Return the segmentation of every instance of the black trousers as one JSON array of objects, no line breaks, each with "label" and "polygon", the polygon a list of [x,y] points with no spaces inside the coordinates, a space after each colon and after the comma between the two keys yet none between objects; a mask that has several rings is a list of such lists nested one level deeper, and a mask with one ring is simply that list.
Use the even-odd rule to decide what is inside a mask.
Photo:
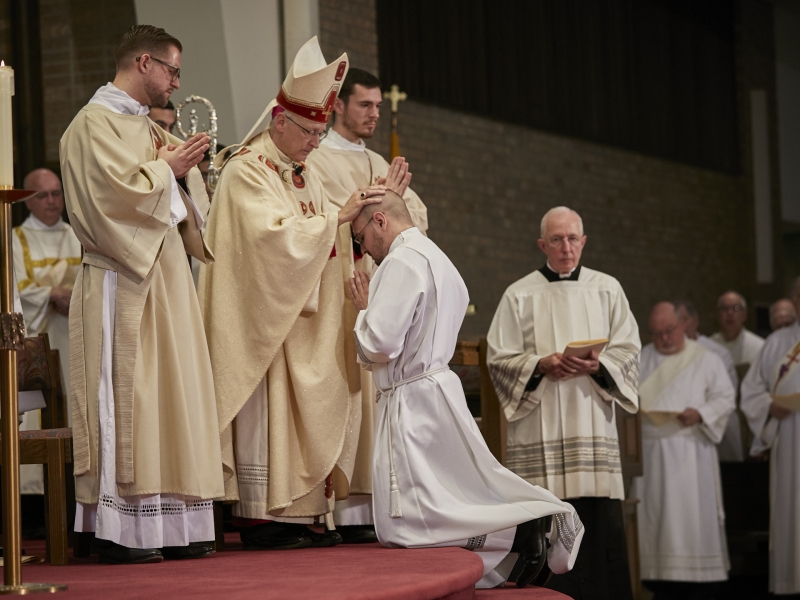
[{"label": "black trousers", "polygon": [[719,592],[721,587],[721,582],[690,582],[655,580],[643,581],[643,585],[654,594],[653,600],[714,600]]},{"label": "black trousers", "polygon": [[553,575],[545,587],[561,592],[576,600],[632,600],[632,595],[621,501],[608,498],[589,497],[565,500],[574,506],[586,530],[573,569],[564,575]]}]

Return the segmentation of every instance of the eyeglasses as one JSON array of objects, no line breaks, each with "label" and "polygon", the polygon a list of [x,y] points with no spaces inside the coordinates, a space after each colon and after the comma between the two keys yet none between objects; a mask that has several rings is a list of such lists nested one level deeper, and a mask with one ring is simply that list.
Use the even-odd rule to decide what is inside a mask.
[{"label": "eyeglasses", "polygon": [[719,312],[724,314],[729,313],[738,313],[744,311],[745,307],[740,304],[730,306],[719,306],[717,309]]},{"label": "eyeglasses", "polygon": [[677,325],[673,325],[664,330],[655,330],[651,329],[651,336],[654,338],[669,337],[677,330]]},{"label": "eyeglasses", "polygon": [[368,225],[373,221],[374,214],[363,227],[358,234],[353,234],[353,241],[360,246],[363,244],[363,235]]},{"label": "eyeglasses", "polygon": [[[181,69],[178,67],[160,59],[150,55],[147,55],[153,60],[168,68],[168,70],[171,76],[171,82],[178,80],[180,80],[181,74]],[[142,57],[141,55],[135,59],[138,63]]]},{"label": "eyeglasses", "polygon": [[327,135],[327,130],[320,132],[311,131],[304,127],[300,125],[292,119],[287,115],[285,115],[287,119],[293,123],[298,127],[305,132],[308,137],[318,136],[319,141],[322,141]]},{"label": "eyeglasses", "polygon": [[580,245],[583,236],[571,235],[567,237],[560,236],[556,236],[545,240],[550,247],[556,248],[561,247],[566,240],[571,246],[576,247]]}]

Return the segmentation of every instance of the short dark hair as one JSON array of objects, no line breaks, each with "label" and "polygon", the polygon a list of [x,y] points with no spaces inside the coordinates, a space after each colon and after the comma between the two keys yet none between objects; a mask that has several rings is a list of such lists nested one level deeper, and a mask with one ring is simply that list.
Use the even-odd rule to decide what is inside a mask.
[{"label": "short dark hair", "polygon": [[379,79],[367,71],[357,68],[350,68],[342,84],[338,97],[346,104],[353,93],[355,85],[360,85],[368,89],[379,88],[381,87]]},{"label": "short dark hair", "polygon": [[150,53],[159,53],[168,51],[172,45],[182,52],[182,46],[179,40],[167,33],[164,29],[149,25],[137,25],[130,28],[123,36],[114,54],[117,71],[119,71],[127,66],[127,62],[139,54]]}]

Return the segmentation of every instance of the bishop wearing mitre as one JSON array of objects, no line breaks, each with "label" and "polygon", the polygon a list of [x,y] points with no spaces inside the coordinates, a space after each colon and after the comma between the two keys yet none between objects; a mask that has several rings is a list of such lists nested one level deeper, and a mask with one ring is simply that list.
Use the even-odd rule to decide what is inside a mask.
[{"label": "bishop wearing mitre", "polygon": [[[350,262],[351,242],[338,236],[340,226],[353,220],[363,205],[379,201],[385,187],[375,186],[355,191],[339,210],[330,203],[316,174],[304,161],[318,146],[349,64],[345,53],[328,65],[314,36],[300,49],[278,94],[244,140],[227,155],[215,193],[206,233],[217,262],[202,269],[199,290],[213,367],[222,440],[226,499],[236,501],[233,511],[245,548],[285,549],[336,545],[342,538],[335,530],[321,535],[307,526],[326,516],[325,522],[331,529],[334,500],[348,497],[361,421],[360,375],[350,329],[345,328],[344,270]],[[262,122],[269,117],[269,125],[262,131]]]},{"label": "bishop wearing mitre", "polygon": [[[391,165],[380,155],[366,147],[365,140],[372,138],[378,123],[382,101],[380,82],[375,76],[361,69],[350,67],[334,105],[333,123],[319,147],[309,156],[307,164],[319,177],[327,196],[336,207],[342,208],[354,189],[385,183],[390,170],[407,172],[408,166],[403,158],[395,158]],[[333,517],[345,543],[360,543],[376,541],[373,527],[371,466],[374,431],[375,391],[370,373],[361,371],[362,420],[353,478],[348,498],[337,501]],[[347,263],[343,274],[346,282],[355,269],[371,276],[375,269],[374,261],[356,244],[352,252],[346,252],[343,261]],[[427,209],[415,192],[408,187],[402,195],[415,226],[424,234],[427,229]],[[354,329],[357,312],[352,303],[346,302],[344,308],[347,331]],[[344,248],[349,245],[352,233],[349,224],[340,228],[340,243]],[[345,343],[353,343],[349,335]]]},{"label": "bishop wearing mitre", "polygon": [[200,234],[209,204],[197,165],[208,146],[208,136],[200,133],[184,143],[161,129],[148,117],[148,105],[164,106],[172,92],[180,87],[181,43],[162,29],[140,24],[125,33],[115,54],[117,71],[114,82],[101,87],[73,120],[61,140],[60,153],[66,203],[73,228],[85,251],[73,291],[70,309],[71,400],[77,508],[75,531],[94,531],[100,544],[100,560],[107,563],[148,563],[170,558],[202,557],[214,551],[212,546],[201,542],[214,539],[212,499],[224,494],[214,387],[204,328],[186,254],[208,263],[213,259]]}]

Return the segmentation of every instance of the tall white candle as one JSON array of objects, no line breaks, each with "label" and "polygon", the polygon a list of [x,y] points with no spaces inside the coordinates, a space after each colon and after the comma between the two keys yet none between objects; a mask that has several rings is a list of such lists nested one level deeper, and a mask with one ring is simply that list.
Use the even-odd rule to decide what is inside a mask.
[{"label": "tall white candle", "polygon": [[14,93],[14,72],[11,67],[5,66],[4,61],[0,61],[0,186],[13,186],[13,149],[12,126],[12,97]]}]

